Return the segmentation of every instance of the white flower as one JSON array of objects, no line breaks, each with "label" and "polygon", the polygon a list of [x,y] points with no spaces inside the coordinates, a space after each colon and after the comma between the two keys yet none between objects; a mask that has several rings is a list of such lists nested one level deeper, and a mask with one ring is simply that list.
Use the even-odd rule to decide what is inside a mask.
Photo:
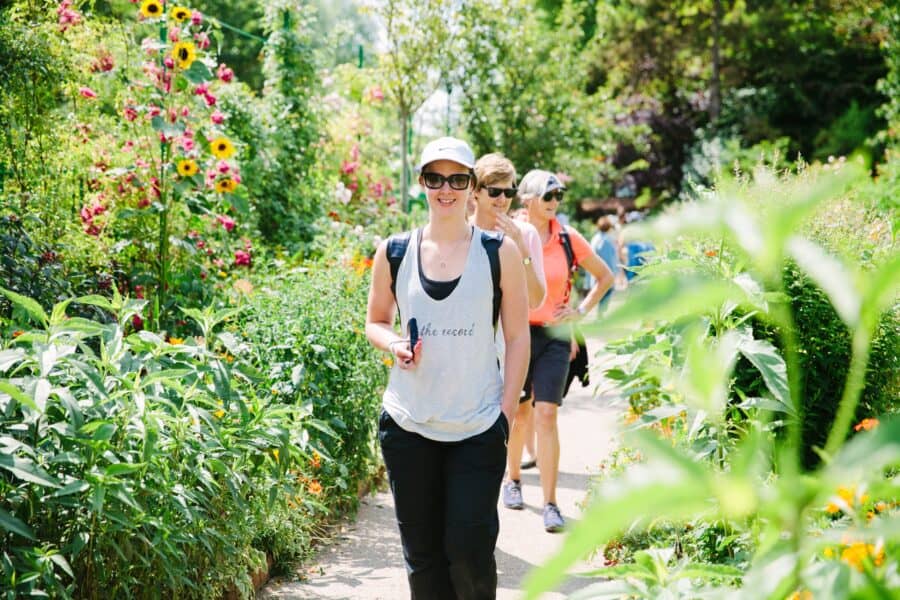
[{"label": "white flower", "polygon": [[338,182],[337,186],[335,190],[335,198],[340,202],[345,205],[349,203],[352,197],[352,191],[346,188],[343,182]]}]

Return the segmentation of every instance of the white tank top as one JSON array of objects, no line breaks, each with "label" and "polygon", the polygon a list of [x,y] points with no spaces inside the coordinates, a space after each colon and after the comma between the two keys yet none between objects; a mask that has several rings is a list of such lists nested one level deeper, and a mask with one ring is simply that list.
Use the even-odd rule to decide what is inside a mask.
[{"label": "white tank top", "polygon": [[384,408],[400,427],[437,441],[458,441],[481,433],[490,428],[500,415],[503,385],[494,338],[493,315],[493,287],[489,260],[481,240],[481,229],[474,227],[464,269],[454,290],[444,300],[435,300],[423,289],[419,275],[419,240],[422,230],[413,231],[404,257],[399,267],[396,279],[396,295],[403,331],[408,337],[407,324],[411,316],[416,318],[422,343],[420,364],[414,370],[402,370],[395,365],[391,370],[388,384],[383,396]]}]

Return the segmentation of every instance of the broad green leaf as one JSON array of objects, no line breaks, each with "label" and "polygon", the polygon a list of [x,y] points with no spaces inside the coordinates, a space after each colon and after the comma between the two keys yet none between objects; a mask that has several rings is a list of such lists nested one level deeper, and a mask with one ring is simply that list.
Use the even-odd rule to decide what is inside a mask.
[{"label": "broad green leaf", "polygon": [[32,299],[7,289],[0,287],[0,292],[8,298],[13,304],[18,306],[25,310],[31,318],[45,327],[47,326],[49,319],[47,315],[39,303]]},{"label": "broad green leaf", "polygon": [[116,312],[116,307],[111,303],[109,299],[103,296],[97,295],[85,295],[73,299],[73,302],[83,304],[95,306],[112,312]]},{"label": "broad green leaf", "polygon": [[860,432],[847,442],[843,446],[822,471],[823,478],[834,486],[857,479],[862,472],[877,472],[882,468],[900,463],[900,417],[895,416],[881,421],[873,430]]},{"label": "broad green leaf", "polygon": [[71,567],[66,559],[62,554],[54,552],[49,556],[50,560],[54,562],[58,566],[69,576],[74,579],[75,577],[74,573]]},{"label": "broad green leaf", "polygon": [[52,493],[49,497],[61,497],[82,492],[89,489],[90,485],[85,481],[81,480],[77,480],[68,484]]},{"label": "broad green leaf", "polygon": [[212,78],[212,74],[209,68],[204,63],[199,60],[195,60],[188,69],[182,72],[182,73],[187,80],[194,84],[199,84],[203,82],[208,81]]},{"label": "broad green leaf", "polygon": [[141,463],[136,464],[126,463],[116,463],[108,466],[105,471],[106,476],[110,477],[137,472],[147,466]]},{"label": "broad green leaf", "polygon": [[[526,583],[526,598],[534,598],[551,589],[561,579],[568,568],[578,560],[642,517],[652,515],[656,518],[678,519],[709,508],[710,491],[703,466],[651,436],[640,433],[644,448],[648,455],[649,463],[633,465],[619,478],[605,482],[598,490],[593,503],[585,512],[583,518],[568,535],[560,552],[529,576]],[[649,458],[651,454],[657,459]]]},{"label": "broad green leaf", "polygon": [[47,487],[59,488],[60,484],[55,478],[29,459],[21,458],[8,455],[0,455],[0,467],[10,472],[21,480],[26,481]]},{"label": "broad green leaf", "polygon": [[4,393],[10,396],[19,403],[24,405],[35,411],[39,411],[32,398],[23,392],[16,386],[11,383],[7,380],[0,380],[0,393]]},{"label": "broad green leaf", "polygon": [[8,370],[18,363],[26,356],[26,352],[20,348],[12,348],[10,349],[0,350],[0,374]]},{"label": "broad green leaf", "polygon": [[22,537],[29,539],[33,541],[37,541],[30,527],[24,522],[1,508],[0,509],[0,526],[7,531],[14,533]]},{"label": "broad green leaf", "polygon": [[620,600],[623,598],[639,597],[641,590],[628,582],[623,580],[613,579],[613,580],[592,584],[568,596],[568,600]]},{"label": "broad green leaf", "polygon": [[855,278],[843,264],[836,258],[829,255],[820,247],[814,243],[799,237],[793,237],[788,240],[788,249],[798,264],[827,295],[839,316],[850,329],[854,329],[860,319],[861,299],[855,289]]},{"label": "broad green leaf", "polygon": [[670,275],[639,284],[629,289],[625,301],[595,322],[584,326],[585,334],[600,334],[612,327],[626,325],[637,324],[651,320],[666,320],[673,321],[686,316],[695,316],[716,311],[723,302],[729,299],[741,304],[744,295],[741,289],[731,283],[697,276]]},{"label": "broad green leaf", "polygon": [[68,306],[72,301],[71,298],[62,301],[54,305],[52,309],[49,323],[51,327],[58,325],[66,319],[66,310]]},{"label": "broad green leaf", "polygon": [[676,578],[701,578],[705,579],[718,578],[738,578],[743,576],[744,571],[738,568],[729,565],[706,563],[690,563],[679,569],[674,575]]},{"label": "broad green leaf", "polygon": [[782,357],[778,354],[778,350],[769,341],[743,337],[738,346],[738,351],[753,364],[762,376],[767,388],[778,402],[784,406],[783,410],[792,414],[796,413],[791,401],[788,385],[786,365]]},{"label": "broad green leaf", "polygon": [[166,385],[174,385],[180,389],[183,387],[180,379],[194,372],[189,369],[164,369],[166,370],[156,371],[151,373],[141,380],[141,388],[145,387],[161,382]]}]

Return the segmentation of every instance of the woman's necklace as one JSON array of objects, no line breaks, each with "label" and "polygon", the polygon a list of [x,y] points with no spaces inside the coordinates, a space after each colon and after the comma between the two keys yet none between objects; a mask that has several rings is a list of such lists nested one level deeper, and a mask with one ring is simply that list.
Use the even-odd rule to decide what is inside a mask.
[{"label": "woman's necklace", "polygon": [[437,243],[435,243],[435,249],[438,255],[438,261],[441,269],[447,269],[447,261],[457,250],[461,243],[469,240],[472,230],[470,226],[469,230],[465,236],[455,242],[449,252],[442,254],[438,249]]}]

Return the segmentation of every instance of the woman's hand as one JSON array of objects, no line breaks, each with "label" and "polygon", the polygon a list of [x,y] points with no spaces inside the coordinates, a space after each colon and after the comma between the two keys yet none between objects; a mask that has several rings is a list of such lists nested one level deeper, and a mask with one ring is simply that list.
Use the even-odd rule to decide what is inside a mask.
[{"label": "woman's hand", "polygon": [[400,339],[390,344],[390,350],[394,357],[397,365],[400,369],[407,370],[415,369],[421,359],[422,339],[418,340],[413,352],[409,348],[409,339]]},{"label": "woman's hand", "polygon": [[557,307],[553,314],[554,324],[559,324],[578,321],[582,318],[582,313],[566,304],[562,304]]},{"label": "woman's hand", "polygon": [[515,224],[511,218],[505,214],[501,213],[496,215],[498,229],[504,233],[504,235],[512,239],[522,256],[525,257],[529,256],[529,250],[524,241],[521,230]]}]

